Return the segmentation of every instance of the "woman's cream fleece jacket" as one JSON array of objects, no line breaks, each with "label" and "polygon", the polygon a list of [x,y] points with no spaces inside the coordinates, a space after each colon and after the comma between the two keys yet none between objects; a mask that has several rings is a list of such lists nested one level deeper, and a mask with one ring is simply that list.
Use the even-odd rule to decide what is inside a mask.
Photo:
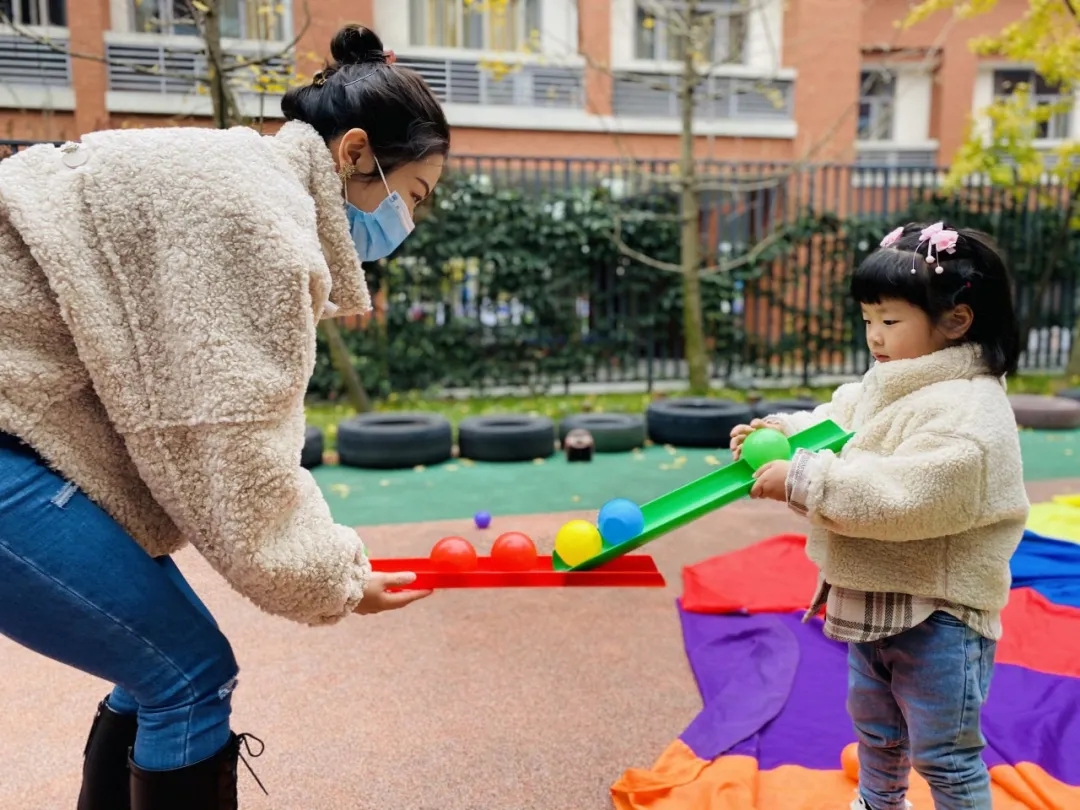
[{"label": "woman's cream fleece jacket", "polygon": [[97,132],[61,148],[40,144],[0,163],[0,430],[20,437],[118,521],[151,556],[171,554],[190,541],[236,589],[265,611],[314,625],[331,623],[350,613],[360,600],[371,568],[355,530],[335,524],[312,476],[299,466],[304,430],[304,394],[314,366],[316,323],[325,313],[356,314],[371,309],[364,276],[350,237],[334,164],[322,139],[306,124],[288,123],[272,138],[242,127],[232,130],[172,129]]},{"label": "woman's cream fleece jacket", "polygon": [[797,454],[788,478],[796,477],[812,525],[806,550],[830,585],[871,592],[898,592],[936,598],[982,610],[999,611],[1007,604],[1011,581],[1009,562],[1022,537],[1029,510],[1015,420],[1002,381],[989,375],[974,346],[966,345],[946,349],[921,358],[876,364],[860,382],[839,387],[831,401],[812,412],[770,416],[789,436],[827,418],[855,434],[839,455],[828,452]]}]

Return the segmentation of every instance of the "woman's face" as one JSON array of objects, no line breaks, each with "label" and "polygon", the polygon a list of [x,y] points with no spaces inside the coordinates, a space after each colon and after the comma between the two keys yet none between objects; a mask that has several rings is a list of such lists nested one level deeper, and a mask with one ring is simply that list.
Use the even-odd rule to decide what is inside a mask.
[{"label": "woman's face", "polygon": [[[441,155],[431,155],[416,161],[398,166],[386,176],[386,185],[379,175],[366,133],[359,129],[353,129],[331,142],[330,147],[338,169],[347,164],[355,165],[359,173],[347,181],[345,191],[348,201],[361,210],[371,214],[392,192],[397,192],[405,202],[411,214],[431,194],[442,175],[446,159]],[[374,178],[365,177],[361,174],[374,173]]]}]

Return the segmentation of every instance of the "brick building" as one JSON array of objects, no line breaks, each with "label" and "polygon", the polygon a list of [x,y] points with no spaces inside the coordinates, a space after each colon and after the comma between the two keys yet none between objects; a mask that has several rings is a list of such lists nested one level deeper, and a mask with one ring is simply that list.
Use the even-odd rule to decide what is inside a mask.
[{"label": "brick building", "polygon": [[[731,11],[716,28],[714,47],[718,64],[708,82],[712,98],[698,108],[699,154],[727,160],[790,160],[812,155],[815,160],[906,166],[946,164],[964,137],[971,115],[1019,81],[1035,79],[1025,67],[976,58],[967,47],[971,36],[996,30],[1022,13],[1027,0],[1002,0],[994,14],[955,25],[942,16],[906,33],[894,26],[908,8],[908,0],[706,0]],[[636,0],[510,0],[511,13],[496,24],[486,13],[469,12],[467,0],[306,0],[311,21],[297,48],[300,71],[310,74],[342,21],[371,23],[402,62],[421,71],[446,100],[457,154],[663,158],[677,155],[678,108],[674,93],[663,88],[679,65],[671,60],[677,44]],[[179,0],[2,0],[0,9],[38,39],[34,40],[0,27],[0,139],[67,139],[96,128],[204,122],[210,101],[183,78],[199,69],[198,41],[172,11]],[[292,39],[305,17],[305,0],[280,0],[272,25],[260,20],[258,9],[267,0],[223,0],[226,47],[239,53],[266,54]],[[279,114],[278,97],[243,94],[245,112],[273,121]],[[1048,142],[1080,132],[1080,105],[1047,127]],[[494,62],[515,67],[500,78],[484,65]],[[138,73],[123,65],[159,66],[160,75]],[[1050,96],[1054,89],[1038,86],[1036,92]]]}]

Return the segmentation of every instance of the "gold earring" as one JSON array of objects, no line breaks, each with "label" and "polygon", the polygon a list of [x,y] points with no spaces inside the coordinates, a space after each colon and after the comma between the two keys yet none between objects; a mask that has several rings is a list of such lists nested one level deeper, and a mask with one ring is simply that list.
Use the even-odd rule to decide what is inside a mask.
[{"label": "gold earring", "polygon": [[355,164],[343,164],[339,170],[338,174],[343,184],[347,182],[357,171]]}]

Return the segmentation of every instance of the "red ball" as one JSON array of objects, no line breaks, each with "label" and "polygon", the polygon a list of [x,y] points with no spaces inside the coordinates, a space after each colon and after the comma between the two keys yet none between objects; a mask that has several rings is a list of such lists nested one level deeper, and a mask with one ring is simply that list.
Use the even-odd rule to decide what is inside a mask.
[{"label": "red ball", "polygon": [[476,550],[470,542],[463,538],[454,536],[450,536],[439,540],[432,549],[430,557],[438,569],[449,572],[468,572],[476,570],[478,566],[478,558]]},{"label": "red ball", "polygon": [[501,535],[495,540],[491,552],[492,560],[498,563],[500,567],[506,570],[519,571],[531,570],[536,566],[538,554],[534,543],[527,535],[517,532],[509,532]]}]

